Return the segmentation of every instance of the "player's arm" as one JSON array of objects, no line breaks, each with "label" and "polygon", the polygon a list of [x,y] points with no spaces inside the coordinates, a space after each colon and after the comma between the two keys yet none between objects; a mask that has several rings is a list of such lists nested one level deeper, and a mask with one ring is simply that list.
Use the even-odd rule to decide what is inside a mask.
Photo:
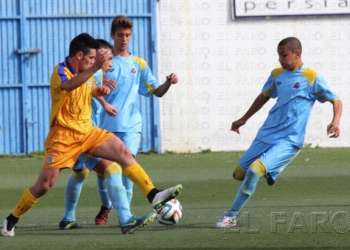
[{"label": "player's arm", "polygon": [[252,116],[264,106],[270,98],[265,96],[266,95],[260,94],[254,101],[253,103],[245,114],[241,118],[236,121],[233,122],[231,128],[231,130],[240,134],[239,128],[246,123],[251,116]]},{"label": "player's arm", "polygon": [[98,50],[96,55],[95,62],[92,66],[83,72],[80,73],[74,77],[60,84],[61,89],[70,92],[79,87],[83,84],[102,67],[103,63],[108,59],[108,55],[106,54],[106,50],[100,49],[102,50]]},{"label": "player's arm", "polygon": [[106,101],[103,97],[104,95],[108,95],[110,92],[110,88],[105,85],[101,85],[103,86],[98,86],[93,88],[92,94],[95,99],[98,100],[107,113],[108,114],[111,116],[115,116],[117,115],[117,111],[115,107],[107,102]]},{"label": "player's arm", "polygon": [[340,127],[339,129],[341,115],[342,113],[342,103],[340,99],[335,99],[337,100],[331,101],[331,102],[333,106],[333,117],[332,121],[327,127],[327,135],[328,135],[332,138],[336,138],[340,136]]},{"label": "player's arm", "polygon": [[172,84],[176,84],[178,82],[178,78],[176,74],[172,73],[170,75],[166,77],[166,81],[155,90],[153,94],[158,97],[160,97],[164,96],[165,92],[166,94]]}]

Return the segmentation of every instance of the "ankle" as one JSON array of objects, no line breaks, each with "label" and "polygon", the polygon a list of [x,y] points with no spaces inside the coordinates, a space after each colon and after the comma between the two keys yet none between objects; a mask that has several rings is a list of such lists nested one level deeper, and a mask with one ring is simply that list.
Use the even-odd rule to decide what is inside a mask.
[{"label": "ankle", "polygon": [[147,198],[148,199],[151,204],[156,194],[160,192],[161,191],[155,188],[154,188],[148,193]]}]

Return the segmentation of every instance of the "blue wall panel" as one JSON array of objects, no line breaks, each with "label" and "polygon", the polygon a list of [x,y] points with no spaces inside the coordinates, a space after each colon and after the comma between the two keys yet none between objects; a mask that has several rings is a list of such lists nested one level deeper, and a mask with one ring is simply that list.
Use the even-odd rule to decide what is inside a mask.
[{"label": "blue wall panel", "polygon": [[[157,65],[155,53],[156,38],[155,11],[156,0],[66,0],[9,0],[0,2],[0,54],[3,60],[0,61],[1,76],[0,85],[0,154],[16,154],[29,153],[40,150],[44,150],[44,141],[49,129],[50,98],[49,81],[52,69],[67,56],[70,40],[80,33],[87,32],[97,38],[102,38],[112,42],[110,38],[110,24],[114,16],[120,14],[129,16],[134,22],[133,37],[129,48],[132,53],[144,58],[148,63],[156,76],[157,74]],[[140,97],[141,111],[144,125],[140,150],[145,151],[152,149],[160,150],[157,134],[159,119],[158,112],[158,101],[151,98]],[[26,53],[30,49],[37,53]]]}]

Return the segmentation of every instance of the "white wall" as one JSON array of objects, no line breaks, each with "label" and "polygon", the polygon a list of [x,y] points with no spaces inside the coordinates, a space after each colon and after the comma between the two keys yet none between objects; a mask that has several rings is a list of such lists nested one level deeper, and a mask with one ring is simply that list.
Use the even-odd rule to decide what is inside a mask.
[{"label": "white wall", "polygon": [[296,36],[301,40],[303,47],[303,62],[319,72],[326,78],[334,91],[339,95],[343,102],[343,114],[341,122],[341,138],[331,139],[326,136],[326,128],[332,117],[332,107],[331,103],[315,104],[306,134],[305,142],[324,147],[350,147],[349,127],[350,67],[350,17],[289,18],[268,20],[262,19],[231,20],[231,0],[160,0],[158,5],[159,13],[159,69],[160,79],[173,72],[179,76],[180,80],[161,100],[161,115],[162,151],[195,152],[207,149],[214,151],[246,150],[254,138],[258,129],[266,117],[275,100],[271,99],[241,130],[240,135],[230,131],[231,123],[242,116],[259,93],[272,69],[279,66],[276,50],[278,42],[287,36]]}]

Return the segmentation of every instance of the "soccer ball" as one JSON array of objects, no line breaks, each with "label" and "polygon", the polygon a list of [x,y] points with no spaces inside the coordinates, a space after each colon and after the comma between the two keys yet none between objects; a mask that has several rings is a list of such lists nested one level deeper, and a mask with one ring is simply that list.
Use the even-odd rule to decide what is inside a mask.
[{"label": "soccer ball", "polygon": [[164,204],[164,206],[160,209],[155,211],[158,222],[163,225],[173,225],[177,224],[182,216],[182,207],[180,203],[177,199],[172,199]]}]

